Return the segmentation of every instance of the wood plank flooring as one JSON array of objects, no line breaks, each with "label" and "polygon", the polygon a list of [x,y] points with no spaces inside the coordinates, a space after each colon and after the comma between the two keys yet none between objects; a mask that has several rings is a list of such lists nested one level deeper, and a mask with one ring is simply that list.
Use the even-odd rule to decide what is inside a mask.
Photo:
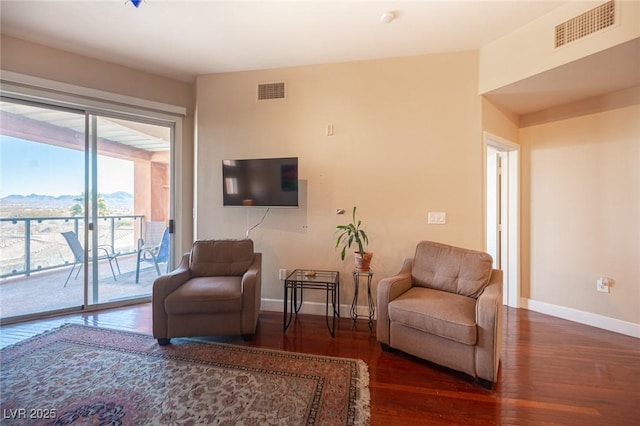
[{"label": "wood plank flooring", "polygon": [[[322,316],[301,315],[294,320],[285,335],[282,331],[282,313],[262,311],[257,336],[250,343],[238,338],[221,339],[231,343],[284,350],[362,359],[369,365],[372,425],[521,425],[544,424],[579,425],[640,425],[640,340],[630,337],[524,310],[504,308],[504,341],[499,379],[491,391],[482,388],[471,378],[397,352],[389,353],[383,352],[364,321],[353,325],[350,319],[342,318],[337,322],[336,338],[331,338]],[[66,323],[76,323],[151,334],[151,307],[149,303],[130,307],[71,315],[0,327],[0,346],[5,346]]]}]

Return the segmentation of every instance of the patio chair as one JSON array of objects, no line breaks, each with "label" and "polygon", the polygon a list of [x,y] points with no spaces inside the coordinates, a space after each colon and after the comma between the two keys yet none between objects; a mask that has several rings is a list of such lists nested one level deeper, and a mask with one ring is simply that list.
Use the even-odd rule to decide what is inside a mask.
[{"label": "patio chair", "polygon": [[[62,234],[73,254],[75,261],[65,282],[64,286],[65,288],[72,274],[77,264],[80,264],[74,279],[77,279],[78,275],[84,264],[84,250],[75,232],[71,231],[60,233]],[[115,261],[119,274],[121,274],[117,258],[118,254],[114,250],[112,246],[106,245],[98,245],[99,256],[92,256],[90,251],[88,261],[90,262],[94,260],[102,260],[107,259],[115,282],[117,281],[114,269],[111,261]]]},{"label": "patio chair", "polygon": [[158,247],[161,243],[164,232],[167,227],[167,223],[164,221],[148,221],[144,223],[144,232],[143,237],[138,239],[138,243],[137,245],[138,249],[145,248],[149,248]]},{"label": "patio chair", "polygon": [[163,238],[164,233],[167,228],[167,225],[165,221],[148,221],[144,223],[144,237],[138,239],[137,250],[138,257],[137,258],[137,264],[136,283],[138,283],[139,268],[141,260],[147,261],[154,261],[152,256],[151,260],[147,258],[147,256],[158,252]]},{"label": "patio chair", "polygon": [[161,275],[159,263],[166,263],[165,273],[169,273],[169,229],[165,226],[160,243],[154,246],[148,246],[144,243],[138,250],[137,256],[136,279],[135,283],[139,283],[140,266],[141,262],[152,262],[154,265],[158,276]]}]

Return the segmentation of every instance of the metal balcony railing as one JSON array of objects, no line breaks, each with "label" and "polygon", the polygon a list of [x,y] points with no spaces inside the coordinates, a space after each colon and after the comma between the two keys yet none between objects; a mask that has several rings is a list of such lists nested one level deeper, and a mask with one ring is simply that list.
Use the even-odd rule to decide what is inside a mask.
[{"label": "metal balcony railing", "polygon": [[[60,232],[74,231],[83,243],[84,225],[84,217],[63,216],[61,217],[42,217],[28,218],[24,217],[6,218],[0,218],[0,278],[22,275],[28,276],[35,271],[41,271],[69,266],[74,263],[74,257],[66,242]],[[134,253],[137,249],[137,239],[142,235],[143,215],[115,215],[111,216],[99,216],[90,235],[99,238],[98,245],[108,245],[113,247],[115,252],[123,254]]]}]

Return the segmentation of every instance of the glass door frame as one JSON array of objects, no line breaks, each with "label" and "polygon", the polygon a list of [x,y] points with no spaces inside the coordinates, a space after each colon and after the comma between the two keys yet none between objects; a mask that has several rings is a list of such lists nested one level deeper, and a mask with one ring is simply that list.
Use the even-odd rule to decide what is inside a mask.
[{"label": "glass door frame", "polygon": [[[85,242],[84,247],[89,247],[93,253],[98,253],[100,236],[98,218],[99,214],[98,199],[100,193],[99,189],[98,162],[98,157],[101,153],[98,147],[98,139],[101,138],[99,119],[105,119],[124,120],[129,122],[166,128],[169,133],[169,206],[167,225],[169,229],[169,252],[168,267],[170,271],[174,265],[174,233],[175,199],[175,133],[176,124],[159,120],[146,118],[125,114],[92,110],[87,110],[86,114],[88,126],[87,131],[86,168],[85,195],[90,193],[91,197],[85,197],[85,213],[91,212],[85,216],[86,225],[85,230]],[[92,268],[85,268],[85,307],[100,308],[126,304],[150,301],[151,294],[134,297],[129,297],[123,302],[100,302],[99,262],[92,262]],[[85,251],[85,259],[88,259],[88,251]],[[91,276],[86,275],[91,269]]]},{"label": "glass door frame", "polygon": [[[4,71],[1,77],[0,95],[10,101],[33,103],[46,107],[70,110],[85,114],[85,147],[92,146],[94,152],[97,144],[96,135],[89,132],[90,120],[95,120],[98,116],[113,117],[163,126],[169,128],[171,137],[169,148],[170,165],[169,170],[170,191],[169,196],[169,213],[170,241],[169,268],[172,269],[175,263],[176,246],[175,242],[176,182],[176,145],[181,144],[182,119],[186,113],[185,108],[71,85]],[[88,290],[90,273],[96,286],[97,269],[84,267],[84,302],[82,306],[73,306],[62,309],[18,316],[0,320],[0,324],[15,322],[78,311],[88,311],[149,301],[151,296],[104,303],[90,303]],[[81,237],[85,243],[85,267],[87,262],[90,241],[94,252],[98,243],[97,238],[90,238],[90,224],[95,222],[97,213],[98,197],[97,191],[90,191],[90,187],[97,186],[97,153],[85,151],[85,156],[90,157],[92,163],[85,161],[85,168],[92,164],[91,171],[92,176],[85,176],[85,194],[93,195],[84,199],[84,232]]]}]

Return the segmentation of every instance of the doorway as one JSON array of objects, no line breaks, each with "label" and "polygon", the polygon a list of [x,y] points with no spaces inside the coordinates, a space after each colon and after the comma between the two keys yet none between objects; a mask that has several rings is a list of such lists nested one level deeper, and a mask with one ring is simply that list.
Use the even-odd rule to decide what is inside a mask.
[{"label": "doorway", "polygon": [[513,307],[519,307],[520,289],[519,271],[520,267],[519,254],[519,146],[513,142],[485,132],[484,138],[485,152],[485,184],[486,250],[494,259],[494,268],[503,270],[503,304]]}]

